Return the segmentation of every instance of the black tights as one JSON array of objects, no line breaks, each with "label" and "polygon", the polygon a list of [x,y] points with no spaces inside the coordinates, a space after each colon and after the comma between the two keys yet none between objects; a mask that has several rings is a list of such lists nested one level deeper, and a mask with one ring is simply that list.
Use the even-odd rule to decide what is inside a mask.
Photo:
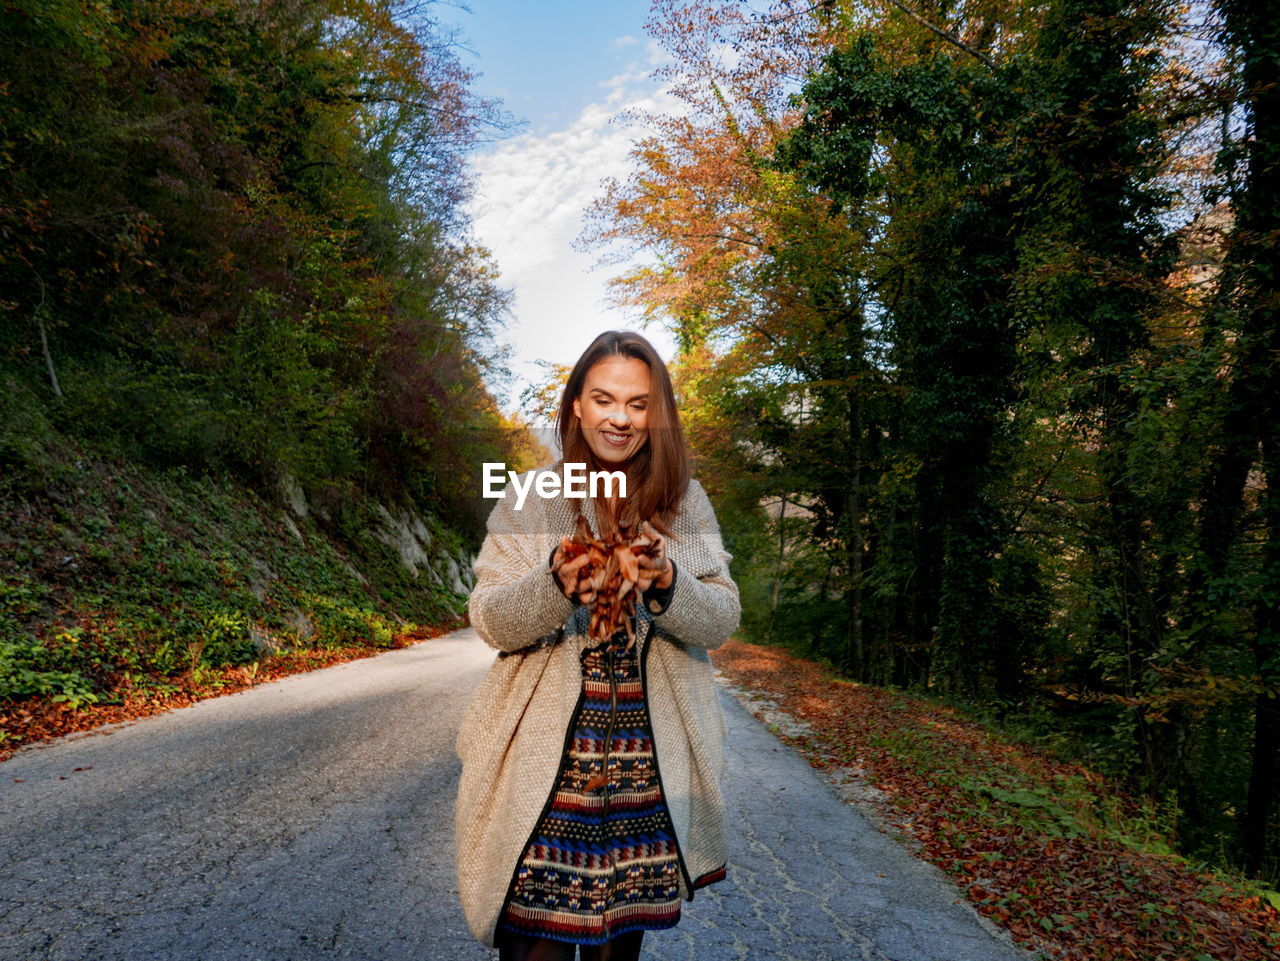
[{"label": "black tights", "polygon": [[580,961],[638,961],[644,930],[640,930],[621,935],[601,945],[581,945],[550,939],[526,936],[504,931],[498,934],[499,961],[573,961],[576,948],[580,948]]}]

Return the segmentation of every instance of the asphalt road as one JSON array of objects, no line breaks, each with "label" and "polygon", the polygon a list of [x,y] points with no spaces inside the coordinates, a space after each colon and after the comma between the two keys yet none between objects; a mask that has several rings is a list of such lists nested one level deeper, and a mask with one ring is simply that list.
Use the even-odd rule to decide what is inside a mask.
[{"label": "asphalt road", "polygon": [[[453,750],[457,722],[494,654],[469,630],[408,648],[290,678],[144,720],[25,749],[0,766],[0,961],[310,961],[315,958],[372,961],[496,961],[496,954],[472,939],[462,918],[453,878],[452,808],[459,766]],[[888,961],[1016,961],[1031,958],[988,928],[939,874],[880,833],[726,693],[722,693],[730,728],[727,792],[731,823],[729,880],[697,893],[677,928],[646,935],[646,959],[713,961],[753,958]]]}]

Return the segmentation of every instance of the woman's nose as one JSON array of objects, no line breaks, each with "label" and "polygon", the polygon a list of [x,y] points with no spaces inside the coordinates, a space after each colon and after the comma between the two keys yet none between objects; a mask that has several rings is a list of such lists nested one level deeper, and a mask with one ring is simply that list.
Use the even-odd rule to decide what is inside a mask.
[{"label": "woman's nose", "polygon": [[613,411],[608,416],[609,421],[616,426],[621,427],[629,426],[630,422],[629,414],[624,411]]}]

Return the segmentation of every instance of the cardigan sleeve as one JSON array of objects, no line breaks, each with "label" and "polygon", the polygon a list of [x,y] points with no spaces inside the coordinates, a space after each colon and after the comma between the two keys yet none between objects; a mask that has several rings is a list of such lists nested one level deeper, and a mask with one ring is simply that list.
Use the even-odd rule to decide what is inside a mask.
[{"label": "cardigan sleeve", "polygon": [[654,616],[664,613],[670,602],[679,572],[673,560],[671,564],[672,580],[665,589],[652,586],[641,594],[641,601]]},{"label": "cardigan sleeve", "polygon": [[739,626],[741,609],[738,589],[729,572],[730,553],[725,550],[714,510],[704,490],[696,480],[691,480],[685,496],[687,502],[685,507],[694,523],[702,556],[708,560],[700,570],[691,571],[688,565],[676,575],[670,599],[665,609],[655,616],[655,625],[685,643],[709,649],[719,648]]},{"label": "cardigan sleeve", "polygon": [[545,558],[535,556],[537,537],[513,506],[514,496],[498,499],[488,519],[486,537],[474,566],[476,581],[468,602],[468,610],[472,626],[488,645],[500,651],[514,651],[530,645],[563,625],[573,611],[575,605],[558,587]]}]

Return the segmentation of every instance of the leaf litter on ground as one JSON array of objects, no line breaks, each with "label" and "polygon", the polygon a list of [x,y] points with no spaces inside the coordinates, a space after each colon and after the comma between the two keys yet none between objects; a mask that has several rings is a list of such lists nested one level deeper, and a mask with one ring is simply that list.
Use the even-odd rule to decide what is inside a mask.
[{"label": "leaf litter on ground", "polygon": [[824,667],[776,648],[731,641],[711,653],[714,665],[730,682],[768,698],[778,710],[807,726],[806,732],[778,731],[816,767],[852,770],[876,790],[859,792],[859,803],[872,806],[877,821],[899,832],[917,854],[946,871],[980,912],[1010,932],[1016,943],[1062,961],[1266,961],[1280,957],[1280,913],[1245,883],[1196,868],[1141,826],[1142,801],[1125,795],[1093,771],[999,736],[955,709],[906,694],[833,677]]},{"label": "leaf litter on ground", "polygon": [[24,746],[167,712],[213,697],[234,693],[286,676],[311,671],[413,645],[464,626],[464,619],[457,619],[438,626],[414,626],[395,637],[391,646],[358,644],[327,648],[288,650],[264,654],[256,663],[238,666],[204,667],[175,676],[139,678],[138,683],[114,686],[110,702],[74,706],[42,697],[0,702],[0,762],[7,759]]}]

